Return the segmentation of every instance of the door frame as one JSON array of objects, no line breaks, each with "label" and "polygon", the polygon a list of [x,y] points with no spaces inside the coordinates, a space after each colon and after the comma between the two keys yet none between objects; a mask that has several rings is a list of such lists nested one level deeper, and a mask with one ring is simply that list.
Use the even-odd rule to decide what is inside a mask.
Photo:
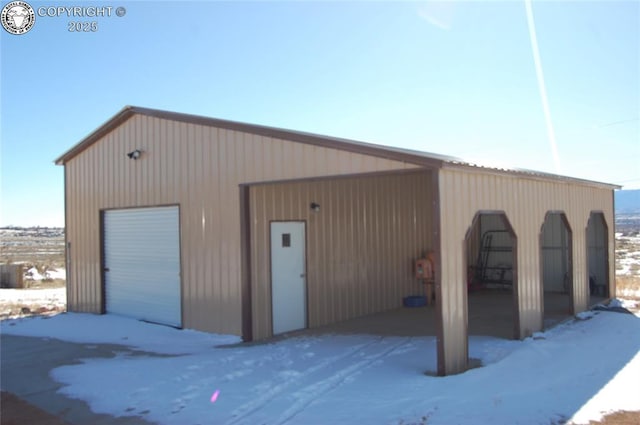
[{"label": "door frame", "polygon": [[[98,211],[99,217],[99,237],[100,249],[99,253],[100,257],[100,297],[99,314],[107,314],[106,283],[107,283],[106,272],[106,248],[105,250],[106,237],[105,233],[106,229],[105,217],[108,212],[135,209],[177,207],[178,233],[178,259],[179,263],[178,268],[179,288],[180,298],[179,302],[180,308],[180,327],[171,326],[179,329],[183,329],[185,325],[185,291],[183,275],[183,262],[182,225],[182,208],[180,203],[171,203],[169,204],[155,204],[136,206],[102,208]],[[68,243],[70,249],[70,243]]]},{"label": "door frame", "polygon": [[304,327],[300,329],[307,329],[309,326],[309,304],[308,263],[307,229],[307,220],[301,219],[292,219],[290,220],[269,220],[269,235],[268,239],[269,243],[269,289],[270,301],[271,335],[274,335],[274,326],[273,289],[273,254],[271,246],[272,242],[272,223],[303,223],[303,238],[304,256],[303,260],[304,270],[304,323]]}]

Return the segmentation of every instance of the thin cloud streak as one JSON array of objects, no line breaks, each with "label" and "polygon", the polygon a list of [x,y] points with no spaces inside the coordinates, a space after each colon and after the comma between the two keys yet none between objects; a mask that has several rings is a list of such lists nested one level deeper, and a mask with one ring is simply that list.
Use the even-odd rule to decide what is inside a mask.
[{"label": "thin cloud streak", "polygon": [[536,74],[544,113],[548,136],[549,142],[551,149],[556,173],[561,173],[561,167],[554,130],[551,118],[543,72],[540,57],[531,4],[531,0],[524,0],[527,16],[527,20],[533,55],[536,70]]},{"label": "thin cloud streak", "polygon": [[447,31],[451,30],[455,4],[453,1],[429,1],[417,9],[418,16],[437,28]]}]

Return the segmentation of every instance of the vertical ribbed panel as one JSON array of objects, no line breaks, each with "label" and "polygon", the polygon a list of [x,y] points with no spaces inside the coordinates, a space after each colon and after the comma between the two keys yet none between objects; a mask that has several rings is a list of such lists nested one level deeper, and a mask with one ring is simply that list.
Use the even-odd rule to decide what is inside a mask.
[{"label": "vertical ribbed panel", "polygon": [[[262,185],[252,187],[250,191],[252,264],[253,330],[255,339],[271,336],[271,292],[269,250],[269,225],[270,221],[291,220],[305,221],[307,230],[307,266],[308,324],[313,327],[402,306],[402,297],[413,294],[423,294],[424,289],[413,276],[413,261],[432,247],[431,186],[429,173],[404,173],[363,177]],[[310,209],[311,202],[320,203],[320,212],[315,212]]]},{"label": "vertical ribbed panel", "polygon": [[159,207],[153,208],[111,210],[104,212],[104,251],[106,311],[140,319],[175,326],[181,326],[180,246],[179,235],[179,207]]},{"label": "vertical ribbed panel", "polygon": [[565,276],[569,271],[569,265],[570,263],[569,252],[570,235],[562,219],[562,215],[558,213],[548,214],[542,229],[542,247],[541,245],[543,271],[542,282],[543,280],[544,291],[563,293],[567,293],[569,288],[565,288]]},{"label": "vertical ribbed panel", "polygon": [[468,342],[467,337],[467,310],[466,306],[467,294],[466,276],[462,248],[465,242],[466,228],[450,233],[456,227],[454,223],[467,222],[469,227],[473,218],[473,212],[463,206],[471,204],[471,200],[476,198],[476,191],[472,199],[472,192],[463,188],[462,174],[441,172],[439,177],[441,240],[441,274],[440,278],[441,288],[442,315],[443,339],[439,342],[444,345],[444,358],[438,360],[446,362],[443,373],[450,374],[465,370],[467,365]]},{"label": "vertical ribbed panel", "polygon": [[[612,190],[597,188],[573,182],[549,181],[521,176],[495,174],[488,170],[452,167],[441,170],[439,178],[442,263],[441,267],[443,314],[443,351],[446,359],[445,372],[449,374],[465,370],[467,361],[466,274],[464,270],[465,236],[476,212],[480,210],[493,211],[504,211],[517,237],[517,286],[520,338],[542,329],[542,313],[539,234],[547,211],[564,211],[573,233],[573,285],[575,312],[586,310],[588,298],[587,255],[586,246],[586,226],[591,211],[602,211],[607,225],[612,228],[613,220]],[[613,235],[608,232],[609,280],[613,282]]]},{"label": "vertical ribbed panel", "polygon": [[[103,308],[101,273],[100,211],[106,209],[171,205],[180,205],[180,215],[183,311],[183,326],[206,331],[239,334],[241,330],[241,269],[239,184],[255,182],[323,176],[366,173],[416,167],[409,164],[326,148],[194,124],[178,122],[146,116],[135,115],[65,164],[67,219],[66,225],[67,239],[71,244],[69,253],[68,310],[99,313]],[[143,150],[142,156],[137,162],[127,158],[126,153],[135,149]]]}]

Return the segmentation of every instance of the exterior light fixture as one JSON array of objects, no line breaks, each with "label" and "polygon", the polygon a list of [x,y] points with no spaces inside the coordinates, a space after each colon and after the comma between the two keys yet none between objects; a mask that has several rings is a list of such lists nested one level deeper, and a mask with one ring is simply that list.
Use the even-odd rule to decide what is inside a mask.
[{"label": "exterior light fixture", "polygon": [[319,212],[320,210],[320,205],[318,203],[314,202],[313,201],[310,205],[310,209],[314,212]]},{"label": "exterior light fixture", "polygon": [[136,160],[140,158],[142,152],[138,149],[135,150],[126,154],[129,159],[131,159]]}]

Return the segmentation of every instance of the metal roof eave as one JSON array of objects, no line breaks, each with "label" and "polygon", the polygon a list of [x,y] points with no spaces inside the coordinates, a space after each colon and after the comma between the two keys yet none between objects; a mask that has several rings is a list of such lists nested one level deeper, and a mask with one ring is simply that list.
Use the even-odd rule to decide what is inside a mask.
[{"label": "metal roof eave", "polygon": [[475,170],[491,174],[517,176],[534,179],[579,184],[613,190],[622,188],[622,186],[609,183],[561,175],[533,170],[522,168],[504,168],[485,166],[481,164],[477,164],[463,161],[452,161],[444,163],[443,168],[454,168]]},{"label": "metal roof eave", "polygon": [[169,120],[219,128],[286,140],[387,159],[409,163],[427,168],[440,168],[447,157],[362,142],[346,139],[272,127],[238,122],[188,114],[131,106],[127,106],[54,161],[56,165],[63,165],[134,115],[136,114]]},{"label": "metal roof eave", "polygon": [[620,189],[621,186],[612,184],[565,176],[525,169],[492,167],[472,163],[459,158],[437,154],[368,143],[346,139],[272,127],[175,112],[132,106],[126,106],[115,115],[54,161],[56,165],[63,165],[77,155],[136,114],[162,119],[213,127],[259,135],[345,151],[365,155],[408,163],[430,169],[447,167],[452,168],[463,168],[503,175],[519,176],[550,181],[570,182],[609,189]]},{"label": "metal roof eave", "polygon": [[130,106],[125,106],[124,108],[71,148],[53,161],[57,165],[63,165],[68,161],[83,151],[95,142],[117,127],[128,119],[134,114],[133,110],[134,108]]}]

